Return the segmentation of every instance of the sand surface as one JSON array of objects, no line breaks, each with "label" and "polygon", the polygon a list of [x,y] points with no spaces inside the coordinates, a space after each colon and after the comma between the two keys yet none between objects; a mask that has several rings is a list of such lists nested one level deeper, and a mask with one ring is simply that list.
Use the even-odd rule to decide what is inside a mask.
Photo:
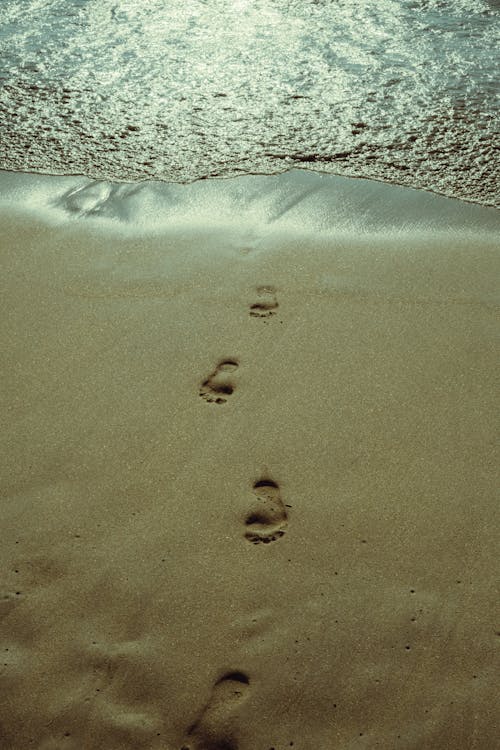
[{"label": "sand surface", "polygon": [[153,234],[130,235],[82,218],[56,222],[3,207],[0,217],[2,278],[1,327],[1,582],[0,747],[4,750],[393,750],[493,750],[497,743],[498,613],[498,507],[495,495],[495,373],[497,244],[492,236],[439,232],[261,232],[257,241],[224,226],[167,228]]}]

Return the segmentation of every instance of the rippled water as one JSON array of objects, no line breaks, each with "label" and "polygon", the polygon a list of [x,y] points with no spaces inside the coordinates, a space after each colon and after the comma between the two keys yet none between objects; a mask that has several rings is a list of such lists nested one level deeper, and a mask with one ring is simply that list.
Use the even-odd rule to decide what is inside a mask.
[{"label": "rippled water", "polygon": [[249,172],[276,172],[299,166],[343,174],[371,177],[421,187],[487,204],[499,204],[498,175],[498,55],[500,3],[486,0],[226,0],[120,0],[0,0],[0,168],[79,174],[117,180],[157,179],[188,181],[207,176],[226,176]]}]

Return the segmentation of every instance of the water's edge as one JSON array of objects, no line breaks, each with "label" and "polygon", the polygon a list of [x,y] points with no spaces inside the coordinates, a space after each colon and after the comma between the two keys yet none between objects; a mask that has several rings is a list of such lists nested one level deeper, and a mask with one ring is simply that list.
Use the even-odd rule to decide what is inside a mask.
[{"label": "water's edge", "polygon": [[485,205],[500,206],[496,124],[498,108],[494,50],[498,48],[499,20],[498,3],[487,0],[376,0],[303,3],[299,0],[185,1],[181,5],[155,0],[144,3],[117,3],[110,0],[11,0],[0,4],[0,108],[4,125],[0,145],[0,168],[62,174],[83,174],[103,180],[161,180],[179,182],[311,168],[325,173],[387,181]]},{"label": "water's edge", "polygon": [[248,174],[237,177],[212,178],[183,183],[157,181],[125,182],[102,181],[76,175],[49,175],[36,173],[0,171],[0,207],[36,213],[46,220],[54,222],[83,220],[110,228],[147,233],[178,225],[195,227],[222,226],[315,232],[345,231],[352,232],[411,232],[415,230],[486,233],[497,233],[500,229],[500,213],[497,209],[442,196],[431,192],[362,178],[341,176],[301,169],[295,169],[277,174],[265,175]]}]

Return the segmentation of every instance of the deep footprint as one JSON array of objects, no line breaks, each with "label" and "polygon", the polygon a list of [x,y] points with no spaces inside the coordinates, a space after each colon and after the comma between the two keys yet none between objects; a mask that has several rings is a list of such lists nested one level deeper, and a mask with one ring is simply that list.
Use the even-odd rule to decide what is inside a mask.
[{"label": "deep footprint", "polygon": [[288,522],[288,518],[285,506],[281,498],[279,487],[273,480],[260,480],[254,484],[253,490],[256,500],[247,515],[245,521],[246,529],[245,538],[255,544],[263,543],[267,544],[277,540],[284,535]]},{"label": "deep footprint", "polygon": [[275,314],[279,305],[276,296],[276,289],[272,286],[260,286],[255,290],[259,300],[250,306],[250,315],[254,317],[268,318]]},{"label": "deep footprint", "polygon": [[204,400],[210,403],[223,404],[234,391],[234,385],[231,378],[231,374],[239,367],[235,361],[227,360],[220,363],[210,376],[202,383],[199,393]]},{"label": "deep footprint", "polygon": [[249,679],[245,674],[238,672],[233,672],[225,675],[215,684],[210,698],[200,717],[187,732],[186,739],[181,750],[238,750],[237,729],[237,709],[246,696],[249,685]]}]

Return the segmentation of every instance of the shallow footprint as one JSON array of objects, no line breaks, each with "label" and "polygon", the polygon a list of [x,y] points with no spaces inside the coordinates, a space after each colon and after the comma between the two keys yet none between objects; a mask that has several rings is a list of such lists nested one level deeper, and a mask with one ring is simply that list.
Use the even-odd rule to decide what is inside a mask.
[{"label": "shallow footprint", "polygon": [[280,495],[279,486],[271,480],[260,480],[254,484],[253,490],[256,500],[247,515],[245,521],[247,529],[245,535],[247,540],[255,544],[262,543],[267,544],[280,538],[284,535],[288,520],[286,509]]},{"label": "shallow footprint", "polygon": [[66,210],[72,213],[84,216],[99,213],[100,209],[104,207],[111,193],[111,186],[104,181],[96,180],[72,189],[64,195],[60,201]]},{"label": "shallow footprint", "polygon": [[271,286],[260,286],[255,290],[259,300],[250,306],[250,316],[268,318],[275,314],[278,304],[275,287]]},{"label": "shallow footprint", "polygon": [[201,397],[209,403],[223,404],[234,391],[234,384],[232,383],[231,374],[238,368],[238,364],[232,360],[227,360],[221,362],[208,378],[202,384],[199,392]]},{"label": "shallow footprint", "polygon": [[237,709],[246,696],[249,685],[249,679],[245,674],[238,672],[233,672],[225,675],[215,684],[209,701],[198,719],[187,732],[186,739],[181,750],[237,750],[238,746],[237,736]]}]

